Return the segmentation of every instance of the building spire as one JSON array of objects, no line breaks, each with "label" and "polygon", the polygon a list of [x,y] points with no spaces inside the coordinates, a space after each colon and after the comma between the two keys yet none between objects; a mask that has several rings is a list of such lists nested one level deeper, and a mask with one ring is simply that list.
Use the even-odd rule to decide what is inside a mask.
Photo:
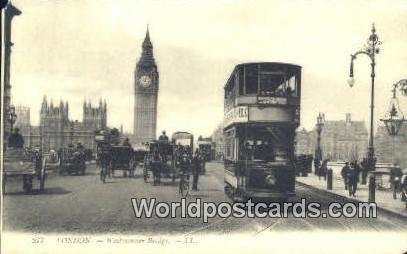
[{"label": "building spire", "polygon": [[152,45],[149,33],[149,27],[147,26],[146,34],[142,45],[142,54],[139,63],[141,63],[143,65],[154,65],[155,63],[153,53],[153,45]]},{"label": "building spire", "polygon": [[149,26],[147,25],[146,35],[143,43],[143,51],[146,48],[152,48],[152,44],[150,39],[149,30]]},{"label": "building spire", "polygon": [[46,95],[44,95],[42,104],[41,109],[41,113],[46,113],[48,108],[47,98]]}]

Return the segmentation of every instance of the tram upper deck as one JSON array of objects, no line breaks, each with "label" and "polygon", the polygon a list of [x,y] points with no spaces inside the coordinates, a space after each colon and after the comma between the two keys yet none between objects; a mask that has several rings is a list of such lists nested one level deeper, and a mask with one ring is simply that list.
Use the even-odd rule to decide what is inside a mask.
[{"label": "tram upper deck", "polygon": [[299,124],[300,116],[301,82],[301,66],[286,63],[268,62],[262,62],[258,63],[246,63],[237,65],[230,76],[224,87],[225,96],[224,100],[225,128],[233,124],[241,122],[263,122],[267,123],[272,122],[276,123],[281,122],[291,122]]}]

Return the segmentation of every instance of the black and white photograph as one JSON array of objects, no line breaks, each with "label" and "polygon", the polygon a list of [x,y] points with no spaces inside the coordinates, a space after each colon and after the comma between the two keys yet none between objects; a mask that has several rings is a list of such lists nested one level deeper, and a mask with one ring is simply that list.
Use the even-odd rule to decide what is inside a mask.
[{"label": "black and white photograph", "polygon": [[1,0],[0,34],[1,126],[1,253],[262,253],[308,253],[407,254],[407,0],[361,0],[291,0]]}]

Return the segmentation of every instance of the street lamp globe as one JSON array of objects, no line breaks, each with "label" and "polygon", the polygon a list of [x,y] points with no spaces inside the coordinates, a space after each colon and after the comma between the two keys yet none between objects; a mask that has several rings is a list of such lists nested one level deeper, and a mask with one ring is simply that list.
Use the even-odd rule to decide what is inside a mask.
[{"label": "street lamp globe", "polygon": [[394,96],[391,100],[389,110],[386,114],[384,119],[381,119],[382,123],[383,121],[390,137],[391,136],[396,136],[398,133],[404,121],[405,121],[404,116],[399,106],[398,99]]}]

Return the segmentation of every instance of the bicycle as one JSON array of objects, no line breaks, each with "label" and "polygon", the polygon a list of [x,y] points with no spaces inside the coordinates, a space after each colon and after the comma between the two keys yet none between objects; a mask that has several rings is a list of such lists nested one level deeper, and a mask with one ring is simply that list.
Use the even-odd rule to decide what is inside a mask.
[{"label": "bicycle", "polygon": [[190,178],[189,174],[182,172],[181,175],[179,185],[179,192],[184,199],[188,194],[189,192],[189,184],[190,186],[189,178]]}]

